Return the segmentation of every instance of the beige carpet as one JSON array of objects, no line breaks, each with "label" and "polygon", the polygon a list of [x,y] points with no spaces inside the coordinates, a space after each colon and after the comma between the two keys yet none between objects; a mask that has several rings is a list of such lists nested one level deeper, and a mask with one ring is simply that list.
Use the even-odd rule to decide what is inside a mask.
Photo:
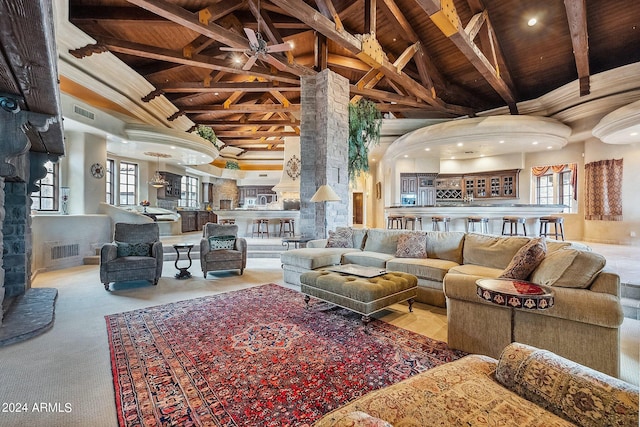
[{"label": "beige carpet", "polygon": [[[238,276],[236,272],[220,273],[204,280],[199,273],[199,263],[195,261],[191,268],[194,278],[182,282],[173,278],[175,271],[173,262],[165,262],[163,275],[157,287],[146,285],[107,293],[99,281],[98,266],[84,266],[38,275],[33,287],[56,287],[59,292],[55,313],[55,323],[51,330],[36,338],[0,349],[0,403],[19,403],[26,413],[0,413],[0,426],[85,427],[112,427],[117,425],[109,354],[104,315],[268,283],[283,283],[279,259],[248,259],[248,265],[243,276]],[[406,313],[406,306],[394,306],[392,311],[383,312],[384,320],[401,327],[421,333],[438,340],[446,341],[446,311],[416,303],[414,313]],[[628,381],[638,383],[638,365],[640,342],[640,321],[625,320],[622,331],[623,341],[623,377]]]}]

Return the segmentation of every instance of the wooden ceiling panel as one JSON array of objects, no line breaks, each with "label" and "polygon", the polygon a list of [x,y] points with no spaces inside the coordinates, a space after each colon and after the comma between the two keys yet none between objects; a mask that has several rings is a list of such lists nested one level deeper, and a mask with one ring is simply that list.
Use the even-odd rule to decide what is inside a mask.
[{"label": "wooden ceiling panel", "polygon": [[[153,0],[154,5],[178,6],[191,13],[210,6],[232,14],[218,14],[214,23],[244,37],[243,27],[259,30],[268,41],[265,25],[295,45],[289,55],[295,62],[288,65],[298,73],[284,75],[260,60],[249,72],[238,72],[245,60],[244,54],[220,51],[225,45],[173,22],[170,16],[159,17],[125,0],[70,0],[70,17],[87,33],[97,38],[101,36],[158,47],[183,55],[183,48],[193,42],[200,57],[225,67],[198,66],[177,58],[150,59],[142,55],[114,53],[160,89],[175,87],[164,94],[179,108],[185,109],[189,118],[197,123],[209,123],[218,132],[263,131],[280,132],[283,120],[296,121],[300,101],[299,74],[318,72],[317,38],[327,38],[326,66],[350,81],[353,88],[375,66],[379,75],[374,83],[351,94],[368,97],[401,117],[453,117],[509,105],[511,112],[516,114],[515,103],[537,97],[576,79],[577,71],[566,10],[562,1],[512,2],[501,0],[452,0],[463,28],[480,12],[485,12],[473,41],[482,54],[478,54],[467,40],[460,44],[460,31],[446,36],[425,10],[440,3],[433,0],[377,0],[375,25],[376,37],[383,50],[385,60],[377,64],[360,55],[358,38],[353,37],[365,30],[365,0],[330,0],[340,19],[338,25],[319,10],[316,0],[260,0],[260,7],[267,20],[259,24],[246,1],[218,0]],[[586,3],[590,74],[640,60],[640,3],[590,0]],[[214,90],[174,90],[177,84],[208,86],[251,82],[286,86],[275,89],[226,86],[216,94]],[[487,63],[493,64],[495,47],[502,53],[500,74],[487,75]],[[226,144],[247,146],[252,139],[227,137]],[[254,138],[251,149],[269,147],[263,136]],[[525,23],[532,15],[538,18],[538,25],[530,27]],[[392,64],[407,55],[398,69]],[[243,57],[240,65],[232,63],[235,56]],[[487,21],[492,26],[491,47]],[[418,51],[410,56],[410,45]],[[263,119],[265,126],[255,124]],[[259,71],[262,78],[254,79]],[[336,30],[342,24],[344,31]]]}]

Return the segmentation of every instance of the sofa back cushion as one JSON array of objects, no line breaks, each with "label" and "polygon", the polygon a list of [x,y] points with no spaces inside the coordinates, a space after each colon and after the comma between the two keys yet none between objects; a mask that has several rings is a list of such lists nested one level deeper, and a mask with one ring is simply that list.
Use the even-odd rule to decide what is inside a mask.
[{"label": "sofa back cushion", "polygon": [[371,229],[368,229],[367,235],[364,247],[364,251],[377,252],[395,255],[397,248],[397,242],[400,235],[407,231],[401,230]]},{"label": "sofa back cushion", "polygon": [[557,415],[581,426],[610,426],[617,425],[638,426],[638,388],[632,385],[559,356],[549,351],[518,343],[512,343],[502,351],[495,374],[496,380],[508,389]]},{"label": "sofa back cushion", "polygon": [[463,252],[463,264],[471,264],[503,269],[510,263],[513,257],[519,249],[530,241],[530,238],[513,236],[505,237],[484,235],[472,233],[468,233],[465,238]]},{"label": "sofa back cushion", "polygon": [[550,286],[578,288],[588,288],[605,266],[606,260],[602,255],[589,251],[581,250],[570,247],[566,247],[549,253],[532,273],[529,280],[538,284]]},{"label": "sofa back cushion", "polygon": [[427,233],[427,254],[429,258],[435,258],[454,262],[458,264],[462,264],[463,254],[463,245],[465,237],[465,232],[445,232],[431,231]]}]

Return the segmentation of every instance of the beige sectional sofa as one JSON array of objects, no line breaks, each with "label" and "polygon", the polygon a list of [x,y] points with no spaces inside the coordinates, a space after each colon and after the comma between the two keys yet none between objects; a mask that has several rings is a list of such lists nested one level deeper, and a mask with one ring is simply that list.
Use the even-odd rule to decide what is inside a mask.
[{"label": "beige sectional sofa", "polygon": [[527,279],[535,283],[552,286],[556,304],[548,310],[514,309],[512,320],[512,309],[487,302],[476,295],[476,280],[480,278],[498,278],[514,256],[531,238],[518,236],[497,236],[458,232],[425,232],[427,258],[396,258],[398,237],[407,230],[365,229],[353,229],[351,248],[326,248],[327,239],[314,240],[308,243],[307,248],[286,251],[281,256],[285,283],[300,285],[300,274],[331,265],[352,263],[412,274],[418,277],[418,302],[447,308],[448,324],[448,345],[470,353],[482,354],[495,358],[513,340],[546,349],[567,358],[613,376],[619,376],[619,328],[624,317],[620,303],[620,280],[617,274],[603,270],[605,266],[605,258],[584,246],[551,240],[546,240],[547,252],[545,258]]},{"label": "beige sectional sofa", "polygon": [[638,388],[560,357],[550,352],[517,343],[506,346],[498,361],[487,356],[473,355],[431,369],[393,385],[369,393],[326,415],[315,423],[313,427],[378,427],[401,426],[406,427],[484,425],[531,427],[588,426],[623,426],[634,427],[638,425]]}]

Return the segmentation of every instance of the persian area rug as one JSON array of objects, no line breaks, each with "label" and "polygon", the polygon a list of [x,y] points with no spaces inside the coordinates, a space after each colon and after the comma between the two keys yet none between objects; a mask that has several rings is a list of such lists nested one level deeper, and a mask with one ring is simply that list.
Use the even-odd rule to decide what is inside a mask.
[{"label": "persian area rug", "polygon": [[302,294],[274,284],[270,284],[242,290],[106,316],[119,426],[306,426],[330,411],[370,391],[381,388],[433,367],[463,357],[465,353],[449,349],[446,344],[374,319],[365,334],[359,315],[312,299],[310,308],[306,310]]}]

